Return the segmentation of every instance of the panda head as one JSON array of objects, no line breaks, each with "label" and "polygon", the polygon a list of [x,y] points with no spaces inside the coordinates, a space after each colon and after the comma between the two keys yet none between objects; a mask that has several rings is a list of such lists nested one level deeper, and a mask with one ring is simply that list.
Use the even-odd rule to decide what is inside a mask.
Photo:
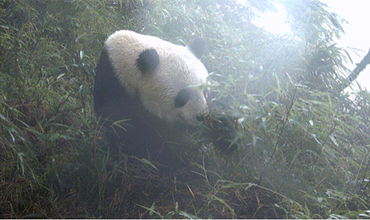
[{"label": "panda head", "polygon": [[142,35],[129,31],[118,31],[109,37],[105,44],[117,76],[123,86],[130,96],[139,98],[144,107],[156,116],[169,122],[183,122],[190,125],[198,125],[208,113],[208,107],[204,92],[203,86],[206,82],[209,73],[199,59],[204,48],[203,40],[196,40],[189,47],[185,47],[173,44],[155,37]]}]

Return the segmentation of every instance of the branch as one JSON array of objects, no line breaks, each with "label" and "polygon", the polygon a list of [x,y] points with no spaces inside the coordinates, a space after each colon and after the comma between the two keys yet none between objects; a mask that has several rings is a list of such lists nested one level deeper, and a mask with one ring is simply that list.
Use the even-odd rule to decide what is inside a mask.
[{"label": "branch", "polygon": [[357,66],[348,77],[348,79],[350,82],[350,83],[355,80],[358,76],[360,72],[361,72],[365,69],[368,64],[370,64],[370,48],[369,51],[365,57],[363,58],[359,64],[356,64]]},{"label": "branch", "polygon": [[340,90],[340,92],[342,91],[352,83],[358,76],[366,67],[369,63],[370,65],[370,48],[368,52],[365,56],[361,61],[360,63],[356,64],[357,65],[355,69],[351,72],[347,78],[347,79],[343,84]]}]

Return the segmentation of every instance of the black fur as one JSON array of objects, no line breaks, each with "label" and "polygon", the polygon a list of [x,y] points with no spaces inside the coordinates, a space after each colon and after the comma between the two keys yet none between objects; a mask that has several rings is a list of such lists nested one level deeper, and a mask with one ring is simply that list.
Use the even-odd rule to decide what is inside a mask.
[{"label": "black fur", "polygon": [[[105,47],[101,53],[97,67],[97,72],[94,79],[94,89],[93,93],[94,103],[94,108],[98,117],[102,116],[103,113],[106,112],[106,108],[112,105],[116,105],[115,101],[126,97],[122,97],[122,91],[123,89],[116,77],[114,73],[114,70],[109,58],[107,50],[106,51]],[[123,101],[124,103],[124,98]]]},{"label": "black fur", "polygon": [[239,139],[235,140],[238,136],[237,130],[235,128],[232,124],[230,118],[222,117],[221,117],[217,119],[210,119],[208,123],[210,123],[212,128],[209,134],[210,137],[215,147],[220,151],[224,153],[227,152],[227,153],[232,152],[237,149],[237,143],[241,142],[240,141]]},{"label": "black fur", "polygon": [[158,53],[157,52],[155,49],[146,49],[140,53],[139,57],[136,61],[137,68],[144,74],[149,73],[150,73],[157,68],[160,62]]}]

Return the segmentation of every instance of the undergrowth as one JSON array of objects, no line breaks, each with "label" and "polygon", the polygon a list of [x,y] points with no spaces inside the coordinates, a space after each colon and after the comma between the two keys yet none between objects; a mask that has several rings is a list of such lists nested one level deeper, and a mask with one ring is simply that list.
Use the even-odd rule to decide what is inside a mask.
[{"label": "undergrowth", "polygon": [[[370,97],[367,90],[362,90],[353,97],[338,89],[348,73],[344,66],[346,59],[345,51],[334,44],[335,37],[341,33],[340,19],[333,17],[319,1],[279,1],[286,5],[294,35],[276,36],[252,25],[256,10],[270,10],[273,6],[270,1],[251,1],[245,6],[232,1],[107,1],[103,0],[87,1],[17,1],[1,0],[0,7],[0,217],[5,218],[343,218],[369,218],[370,189],[369,184]],[[95,66],[106,36],[120,29],[128,29],[157,36],[178,44],[190,43],[193,35],[207,39],[207,54],[203,61],[210,73],[210,89],[214,104],[221,106],[222,111],[238,119],[239,145],[236,152],[224,155],[214,152],[208,146],[189,147],[179,153],[193,160],[180,169],[170,172],[161,165],[145,159],[122,155],[111,157],[104,138],[104,129],[100,127],[92,109],[92,89]]]}]

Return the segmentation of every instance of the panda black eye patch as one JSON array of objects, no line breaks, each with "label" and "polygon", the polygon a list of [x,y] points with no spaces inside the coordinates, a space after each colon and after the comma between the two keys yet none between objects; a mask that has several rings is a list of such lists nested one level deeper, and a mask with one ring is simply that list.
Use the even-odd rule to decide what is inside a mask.
[{"label": "panda black eye patch", "polygon": [[144,74],[154,70],[158,67],[160,60],[159,61],[159,56],[156,50],[154,49],[146,49],[140,53],[138,58],[136,61],[136,65],[139,70]]},{"label": "panda black eye patch", "polygon": [[187,89],[183,89],[179,91],[175,99],[175,100],[174,104],[176,108],[182,107],[183,106],[189,101],[190,97],[190,93]]}]

